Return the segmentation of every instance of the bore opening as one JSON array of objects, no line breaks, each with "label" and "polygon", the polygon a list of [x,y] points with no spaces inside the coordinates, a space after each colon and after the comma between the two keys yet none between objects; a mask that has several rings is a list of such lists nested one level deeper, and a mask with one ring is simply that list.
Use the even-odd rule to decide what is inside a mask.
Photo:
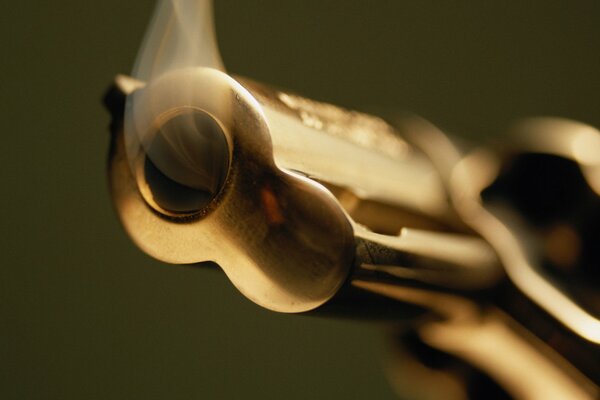
[{"label": "bore opening", "polygon": [[201,110],[190,108],[183,108],[163,114],[158,120],[155,130],[143,144],[144,158],[139,176],[142,181],[140,187],[145,200],[154,208],[163,213],[182,214],[196,213],[206,207],[222,188],[227,175],[229,164],[229,149],[223,129],[212,116]]}]

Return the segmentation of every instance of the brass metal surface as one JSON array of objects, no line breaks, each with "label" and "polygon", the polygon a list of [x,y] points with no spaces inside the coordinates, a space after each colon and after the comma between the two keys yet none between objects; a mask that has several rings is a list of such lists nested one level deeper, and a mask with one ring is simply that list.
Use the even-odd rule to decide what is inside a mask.
[{"label": "brass metal surface", "polygon": [[[296,312],[315,308],[331,298],[346,279],[353,255],[353,237],[351,227],[334,198],[320,185],[302,176],[277,169],[273,161],[268,127],[259,107],[245,89],[224,74],[214,70],[198,69],[167,76],[155,83],[149,101],[161,99],[161,88],[182,85],[194,87],[193,96],[185,103],[213,115],[223,128],[228,141],[231,161],[226,181],[220,192],[207,207],[194,214],[181,216],[161,214],[145,201],[138,188],[138,180],[134,177],[128,160],[122,128],[117,128],[109,167],[113,197],[122,222],[132,238],[144,251],[161,260],[173,263],[192,263],[214,261],[220,265],[232,281],[247,297],[268,308],[279,311]],[[153,116],[182,107],[180,103],[171,103],[167,97],[164,102],[152,103]],[[201,95],[209,86],[221,96],[217,105]],[[137,95],[143,100],[145,87]]]}]

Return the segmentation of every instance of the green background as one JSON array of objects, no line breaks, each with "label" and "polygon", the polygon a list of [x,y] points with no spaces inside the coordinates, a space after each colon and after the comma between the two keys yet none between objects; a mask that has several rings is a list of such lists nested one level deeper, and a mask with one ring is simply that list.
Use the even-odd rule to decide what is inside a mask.
[{"label": "green background", "polygon": [[[128,240],[112,210],[105,177],[109,116],[100,104],[101,95],[115,74],[129,72],[153,6],[150,1],[103,0],[94,2],[64,0],[3,3],[0,14],[0,72],[2,125],[0,303],[0,399],[48,399],[337,398],[394,398],[381,370],[386,350],[383,326],[277,314],[262,310],[239,295],[220,272],[160,264],[139,252]],[[600,1],[468,1],[266,1],[216,1],[217,29],[227,70],[321,99],[360,109],[412,110],[456,134],[472,137],[497,135],[510,120],[529,115],[560,115],[600,126]]]}]

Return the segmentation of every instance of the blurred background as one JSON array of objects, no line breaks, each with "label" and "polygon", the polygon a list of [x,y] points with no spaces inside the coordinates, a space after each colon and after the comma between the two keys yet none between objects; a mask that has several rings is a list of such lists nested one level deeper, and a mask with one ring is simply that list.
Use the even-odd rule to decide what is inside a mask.
[{"label": "blurred background", "polygon": [[[129,73],[153,8],[152,2],[138,0],[89,2],[63,0],[51,2],[15,2],[3,5],[0,20],[3,56],[0,62],[1,108],[4,122],[1,179],[2,231],[0,269],[0,399],[57,399],[218,398],[222,399],[395,398],[382,372],[386,354],[385,327],[372,324],[275,314],[259,308],[238,294],[222,273],[196,268],[164,265],[145,256],[129,242],[112,209],[105,176],[109,116],[100,103],[102,95],[116,73]],[[258,0],[254,1],[215,0],[216,24],[224,62],[229,71],[355,109],[407,110],[418,113],[451,133],[477,140],[495,139],[514,118],[536,115],[564,116],[600,126],[600,1],[457,2],[441,1]]]}]

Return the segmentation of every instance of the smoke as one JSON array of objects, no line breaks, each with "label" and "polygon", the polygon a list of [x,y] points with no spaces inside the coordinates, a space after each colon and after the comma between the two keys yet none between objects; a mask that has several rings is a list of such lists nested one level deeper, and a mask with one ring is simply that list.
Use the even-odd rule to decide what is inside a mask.
[{"label": "smoke", "polygon": [[[227,143],[218,122],[228,111],[229,92],[221,86],[209,83],[211,74],[224,70],[218,48],[214,29],[212,0],[159,0],[136,60],[132,75],[145,83],[145,87],[128,96],[125,114],[125,139],[127,155],[134,175],[149,185],[153,180],[148,178],[148,167],[145,178],[140,178],[140,165],[148,165],[161,176],[160,182],[173,181],[172,192],[189,193],[194,190],[202,194],[197,198],[209,198],[216,194],[225,177],[228,163]],[[155,201],[158,194],[152,193]]]},{"label": "smoke", "polygon": [[218,50],[213,19],[213,8],[211,0],[159,0],[134,66],[132,75],[136,78],[147,82],[158,77],[166,72],[187,67],[208,67],[224,71],[223,64]]}]

